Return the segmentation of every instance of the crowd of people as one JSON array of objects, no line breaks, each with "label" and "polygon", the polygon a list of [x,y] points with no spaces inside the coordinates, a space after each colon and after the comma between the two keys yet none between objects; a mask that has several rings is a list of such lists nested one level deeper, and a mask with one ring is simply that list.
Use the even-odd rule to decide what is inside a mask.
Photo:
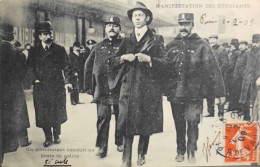
[{"label": "crowd of people", "polygon": [[23,89],[30,89],[32,82],[33,88],[33,97],[36,119],[36,126],[42,129],[45,136],[44,147],[60,143],[61,125],[67,120],[65,88],[69,90],[72,105],[82,104],[79,99],[79,93],[86,93],[93,96],[92,102],[97,104],[97,130],[96,145],[99,149],[96,155],[102,158],[107,157],[109,129],[112,110],[115,115],[116,126],[115,135],[115,143],[119,152],[123,152],[122,167],[128,167],[132,165],[132,144],[135,135],[139,135],[138,154],[137,166],[144,165],[148,149],[150,136],[155,133],[163,132],[163,118],[162,95],[166,96],[170,103],[176,130],[177,155],[174,159],[178,162],[183,162],[187,151],[188,161],[195,161],[199,131],[198,126],[200,122],[203,109],[203,98],[207,99],[208,117],[214,117],[215,100],[217,99],[218,115],[220,121],[224,121],[225,105],[228,104],[228,111],[234,112],[243,117],[245,121],[259,121],[259,113],[260,94],[257,89],[260,84],[260,34],[253,34],[252,39],[252,44],[249,48],[249,42],[232,39],[230,43],[219,44],[217,35],[212,35],[207,39],[201,38],[197,33],[193,33],[194,17],[193,13],[182,13],[178,15],[179,34],[165,46],[163,37],[150,29],[149,25],[153,20],[153,14],[142,2],[137,2],[136,7],[128,11],[127,14],[133,25],[133,31],[129,37],[123,38],[119,36],[121,29],[120,17],[111,16],[104,24],[105,39],[97,44],[95,40],[89,40],[82,46],[79,41],[74,42],[68,55],[63,47],[54,42],[52,36],[52,28],[50,22],[40,22],[37,28],[39,40],[34,47],[27,43],[24,50],[18,42],[13,42],[13,25],[4,22],[0,24],[0,88],[1,98],[0,135],[1,139],[0,146],[0,165],[4,158],[4,153],[16,151],[19,146],[25,147],[31,144],[28,138],[27,128],[30,127],[25,97]]}]

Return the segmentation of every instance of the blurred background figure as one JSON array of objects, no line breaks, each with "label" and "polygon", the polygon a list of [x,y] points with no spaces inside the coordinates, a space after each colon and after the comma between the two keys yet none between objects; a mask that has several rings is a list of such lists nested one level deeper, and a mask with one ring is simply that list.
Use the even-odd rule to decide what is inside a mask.
[{"label": "blurred background figure", "polygon": [[227,53],[228,52],[230,48],[229,49],[229,44],[226,42],[225,41],[222,45],[222,47],[226,49]]},{"label": "blurred background figure", "polygon": [[[24,90],[27,90],[31,89],[33,78],[32,69],[30,68],[28,68],[24,79],[23,82]],[[27,61],[29,56],[32,52],[33,46],[29,43],[25,44],[25,46],[23,52],[25,54],[26,58]]]},{"label": "blurred background figure", "polygon": [[86,42],[86,43],[89,49],[92,50],[93,47],[97,42],[94,40],[91,39]]}]

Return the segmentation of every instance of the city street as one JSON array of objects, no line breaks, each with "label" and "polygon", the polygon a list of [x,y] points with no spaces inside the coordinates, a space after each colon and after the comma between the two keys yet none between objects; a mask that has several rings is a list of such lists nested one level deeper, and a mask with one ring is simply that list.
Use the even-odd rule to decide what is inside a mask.
[{"label": "city street", "polygon": [[[45,139],[42,129],[36,127],[35,122],[35,116],[32,95],[32,90],[25,91],[27,102],[31,126],[28,130],[30,139],[33,143],[28,147],[20,147],[17,152],[5,154],[5,157],[3,167],[43,167],[45,164],[50,165],[63,165],[70,165],[73,167],[118,167],[121,165],[122,153],[118,152],[114,143],[114,137],[115,123],[114,116],[112,116],[110,127],[108,154],[106,158],[100,159],[95,156],[96,150],[95,146],[96,132],[96,105],[90,103],[92,97],[84,93],[80,93],[80,101],[86,103],[73,106],[70,103],[69,94],[67,94],[67,107],[68,121],[63,124],[62,127],[61,138],[62,142],[58,145],[54,144],[47,148],[44,148],[42,144]],[[146,156],[146,164],[142,165],[145,167],[159,167],[182,166],[187,166],[192,164],[193,166],[202,165],[219,165],[224,163],[224,158],[217,154],[213,142],[217,135],[217,128],[222,127],[222,123],[216,118],[202,118],[199,128],[198,150],[196,154],[196,162],[188,162],[186,153],[185,156],[185,161],[181,163],[175,162],[176,150],[176,136],[174,123],[169,102],[164,98],[163,102],[164,112],[164,132],[159,134],[155,134],[151,136],[148,152]],[[138,136],[136,136],[134,140],[132,158],[132,162],[133,166],[136,166],[137,156]],[[226,113],[225,116],[228,120],[231,113]],[[203,149],[203,144],[209,148]],[[206,115],[206,107],[203,114]],[[208,145],[212,144],[212,148]]]}]

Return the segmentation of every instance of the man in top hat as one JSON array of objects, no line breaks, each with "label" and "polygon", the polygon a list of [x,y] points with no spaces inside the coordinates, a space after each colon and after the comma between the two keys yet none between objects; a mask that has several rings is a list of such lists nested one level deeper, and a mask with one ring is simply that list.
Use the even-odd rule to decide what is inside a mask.
[{"label": "man in top hat", "polygon": [[[207,97],[208,111],[209,115],[205,116],[208,117],[214,117],[215,107],[215,98],[218,98],[219,101],[218,106],[218,116],[221,121],[223,121],[224,117],[224,107],[225,103],[226,95],[225,87],[222,86],[225,86],[224,75],[227,69],[229,61],[228,57],[227,53],[228,54],[224,48],[218,44],[218,36],[216,35],[211,35],[209,38],[209,43],[212,49],[213,53],[213,58],[216,59],[216,65],[218,66],[213,67],[214,69],[214,79],[215,79],[214,83],[215,87],[214,92],[208,93],[212,95]],[[220,80],[215,80],[218,79],[221,78]]]},{"label": "man in top hat", "polygon": [[243,63],[246,64],[246,67],[242,84],[241,94],[239,102],[243,105],[242,110],[244,114],[244,120],[250,120],[249,105],[251,109],[253,105],[256,98],[257,91],[256,80],[259,79],[260,75],[260,34],[254,34],[252,37],[252,49],[246,52],[246,56],[245,54]]},{"label": "man in top hat", "polygon": [[[198,33],[191,33],[194,26],[194,15],[191,13],[182,13],[178,15],[179,33],[172,41],[167,44],[166,49],[168,51],[170,59],[174,62],[174,70],[167,72],[173,75],[168,80],[168,88],[165,94],[168,98],[171,104],[173,117],[175,122],[175,126],[177,133],[177,155],[175,159],[178,163],[184,161],[184,155],[186,151],[186,141],[185,139],[186,133],[188,138],[187,147],[188,160],[195,161],[195,152],[197,149],[197,143],[199,131],[198,126],[203,108],[203,98],[212,95],[208,95],[208,92],[214,92],[214,75],[212,65],[215,63],[210,46],[206,41],[199,37]],[[188,126],[186,131],[186,121]]]},{"label": "man in top hat", "polygon": [[30,127],[27,109],[24,92],[23,93],[22,81],[26,72],[26,61],[25,57],[20,50],[15,49],[10,42],[14,39],[13,30],[13,25],[8,23],[2,22],[0,24],[0,87],[0,149],[0,167],[2,164],[5,153],[16,151],[19,146],[19,142],[22,147],[27,146],[31,144],[28,140],[28,135],[27,128]]},{"label": "man in top hat", "polygon": [[[33,69],[33,74],[34,78],[33,85],[34,85],[33,90],[34,105],[36,114],[36,126],[43,129],[45,136],[45,141],[43,144],[44,148],[50,146],[53,142],[53,136],[54,138],[54,143],[57,144],[61,142],[59,136],[61,132],[61,124],[66,122],[67,118],[66,107],[66,96],[64,86],[68,88],[72,88],[72,85],[68,82],[70,82],[70,70],[71,68],[69,59],[66,53],[65,48],[53,42],[51,30],[51,26],[50,22],[40,22],[37,31],[40,41],[35,47],[32,53],[29,58],[29,64]],[[63,73],[65,77],[64,81]]]},{"label": "man in top hat", "polygon": [[[72,105],[81,104],[82,104],[79,100],[79,74],[81,74],[80,64],[82,60],[81,57],[83,56],[80,53],[80,43],[77,41],[76,41],[73,43],[72,52],[70,52],[69,56],[72,67],[72,72],[71,81],[73,89],[72,89],[70,93],[71,103]],[[82,73],[82,76],[84,79],[83,75]]]},{"label": "man in top hat", "polygon": [[132,146],[134,135],[140,135],[138,149],[138,158],[137,165],[143,165],[145,162],[145,156],[147,153],[149,143],[150,135],[161,132],[163,131],[162,92],[161,90],[160,79],[163,69],[167,63],[165,53],[163,40],[162,36],[156,35],[150,30],[148,26],[153,20],[153,14],[143,3],[137,2],[136,7],[127,12],[129,18],[132,22],[134,26],[134,30],[129,37],[125,38],[119,49],[117,56],[111,59],[113,68],[114,70],[120,68],[118,75],[115,80],[113,85],[114,89],[120,87],[119,107],[118,130],[124,134],[124,143],[123,162],[122,166],[131,166]]},{"label": "man in top hat", "polygon": [[240,53],[237,58],[234,69],[232,78],[232,86],[231,93],[232,97],[230,99],[230,103],[237,106],[236,109],[238,110],[239,114],[240,115],[244,115],[243,108],[249,111],[249,106],[245,105],[241,105],[239,102],[240,97],[241,93],[242,84],[243,78],[245,74],[246,62],[247,47],[248,43],[247,41],[240,41],[239,43],[239,47]]},{"label": "man in top hat", "polygon": [[230,45],[230,49],[228,54],[229,62],[228,68],[225,75],[227,84],[228,99],[226,100],[229,101],[228,111],[235,111],[239,110],[240,106],[241,105],[238,105],[236,98],[236,91],[233,86],[234,81],[233,78],[233,74],[237,59],[241,52],[239,49],[239,43],[238,39],[232,39]]},{"label": "man in top hat", "polygon": [[[93,48],[85,64],[84,72],[85,84],[85,89],[88,94],[93,94],[93,100],[92,102],[97,104],[97,132],[96,145],[99,149],[96,155],[102,158],[106,157],[107,153],[108,145],[109,129],[111,117],[112,106],[115,114],[116,125],[118,118],[119,110],[118,101],[119,93],[119,89],[111,90],[111,86],[113,81],[117,75],[118,71],[111,71],[111,63],[108,58],[114,57],[117,52],[122,41],[119,37],[120,29],[121,31],[120,21],[119,17],[112,15],[105,23],[104,27],[107,37],[103,41],[96,44]],[[123,137],[117,129],[115,132],[115,143],[119,152],[123,152]]]}]

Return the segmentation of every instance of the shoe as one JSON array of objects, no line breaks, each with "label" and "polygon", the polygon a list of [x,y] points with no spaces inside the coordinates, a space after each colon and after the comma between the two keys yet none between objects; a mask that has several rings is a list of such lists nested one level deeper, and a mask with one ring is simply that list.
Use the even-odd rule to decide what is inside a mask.
[{"label": "shoe", "polygon": [[220,115],[219,118],[220,121],[223,121],[224,119],[223,115]]},{"label": "shoe", "polygon": [[188,161],[192,163],[196,162],[195,153],[195,151],[188,148],[187,149]]},{"label": "shoe", "polygon": [[50,147],[48,146],[52,145],[52,140],[45,140],[45,142],[43,144],[44,147]]},{"label": "shoe", "polygon": [[138,156],[137,165],[139,166],[143,166],[141,165],[145,164],[145,156],[140,154]]},{"label": "shoe", "polygon": [[202,117],[214,117],[214,114],[210,114],[208,115]]},{"label": "shoe", "polygon": [[26,147],[30,145],[31,145],[32,142],[27,140],[26,142],[21,144],[21,147]]},{"label": "shoe", "polygon": [[119,152],[123,152],[124,148],[124,146],[122,145],[118,146],[117,147],[117,151]]},{"label": "shoe", "polygon": [[61,143],[61,141],[59,137],[60,136],[55,136],[54,139],[54,143],[57,144]]},{"label": "shoe", "polygon": [[74,101],[70,104],[74,105],[78,104]]},{"label": "shoe", "polygon": [[79,101],[75,104],[86,104],[84,103]]},{"label": "shoe", "polygon": [[106,157],[107,153],[107,150],[103,147],[101,148],[100,148],[96,154],[96,156],[97,156],[101,158],[102,158]]},{"label": "shoe", "polygon": [[175,158],[176,161],[179,162],[183,162],[184,160],[184,155],[182,154],[178,154]]}]

